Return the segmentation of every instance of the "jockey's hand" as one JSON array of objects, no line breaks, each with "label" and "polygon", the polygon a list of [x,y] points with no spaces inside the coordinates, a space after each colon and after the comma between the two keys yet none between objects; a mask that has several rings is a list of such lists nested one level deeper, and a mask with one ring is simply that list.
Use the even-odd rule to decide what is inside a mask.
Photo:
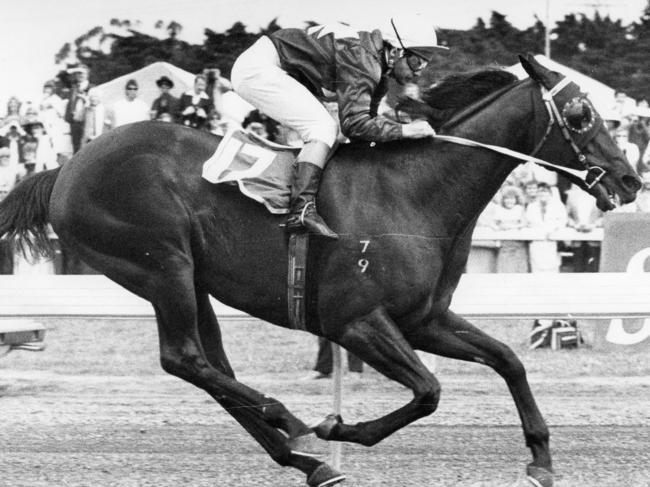
[{"label": "jockey's hand", "polygon": [[428,122],[422,120],[418,120],[407,124],[402,125],[402,134],[404,138],[421,138],[430,137],[435,135],[435,131]]},{"label": "jockey's hand", "polygon": [[189,115],[195,112],[195,108],[193,106],[189,106],[185,108],[185,110],[181,113],[184,115]]}]

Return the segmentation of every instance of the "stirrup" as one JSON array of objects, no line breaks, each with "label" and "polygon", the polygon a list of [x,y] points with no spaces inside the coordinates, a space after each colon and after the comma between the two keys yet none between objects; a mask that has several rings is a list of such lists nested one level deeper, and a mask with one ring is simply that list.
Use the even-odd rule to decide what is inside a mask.
[{"label": "stirrup", "polygon": [[303,207],[298,218],[298,220],[302,226],[305,226],[304,218],[307,211],[310,206],[313,206],[315,212],[315,203],[312,201],[308,201]]}]

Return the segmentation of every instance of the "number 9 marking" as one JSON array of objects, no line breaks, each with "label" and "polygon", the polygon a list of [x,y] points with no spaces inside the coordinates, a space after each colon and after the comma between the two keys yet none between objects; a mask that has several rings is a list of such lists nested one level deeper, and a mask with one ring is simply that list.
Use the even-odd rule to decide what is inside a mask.
[{"label": "number 9 marking", "polygon": [[358,262],[359,267],[361,268],[361,272],[364,273],[367,269],[369,265],[369,261],[366,259],[360,259]]}]

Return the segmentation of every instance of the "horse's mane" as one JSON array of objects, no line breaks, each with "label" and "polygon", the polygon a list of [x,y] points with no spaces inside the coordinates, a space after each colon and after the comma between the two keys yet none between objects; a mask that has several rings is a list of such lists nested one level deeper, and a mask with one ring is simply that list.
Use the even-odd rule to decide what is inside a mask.
[{"label": "horse's mane", "polygon": [[427,89],[422,94],[422,101],[408,99],[400,101],[396,107],[396,110],[405,112],[413,116],[426,118],[437,129],[461,110],[499,90],[514,84],[517,80],[516,76],[506,71],[498,69],[487,69],[478,71],[450,75]]}]

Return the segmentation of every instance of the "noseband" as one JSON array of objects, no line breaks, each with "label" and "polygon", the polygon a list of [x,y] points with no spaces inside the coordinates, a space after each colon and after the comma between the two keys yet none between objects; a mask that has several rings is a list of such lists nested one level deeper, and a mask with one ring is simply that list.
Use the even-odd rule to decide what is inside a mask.
[{"label": "noseband", "polygon": [[[570,79],[565,77],[549,90],[540,85],[543,100],[549,116],[546,132],[531,154],[533,158],[541,149],[545,143],[553,127],[557,123],[564,138],[570,145],[580,163],[586,171],[584,179],[586,187],[590,189],[598,183],[607,172],[599,166],[590,165],[581,148],[596,136],[602,121],[586,96],[582,94],[569,100],[565,103],[562,111],[560,112],[554,97],[567,86],[571,83]],[[577,143],[569,131],[579,134]]]}]

